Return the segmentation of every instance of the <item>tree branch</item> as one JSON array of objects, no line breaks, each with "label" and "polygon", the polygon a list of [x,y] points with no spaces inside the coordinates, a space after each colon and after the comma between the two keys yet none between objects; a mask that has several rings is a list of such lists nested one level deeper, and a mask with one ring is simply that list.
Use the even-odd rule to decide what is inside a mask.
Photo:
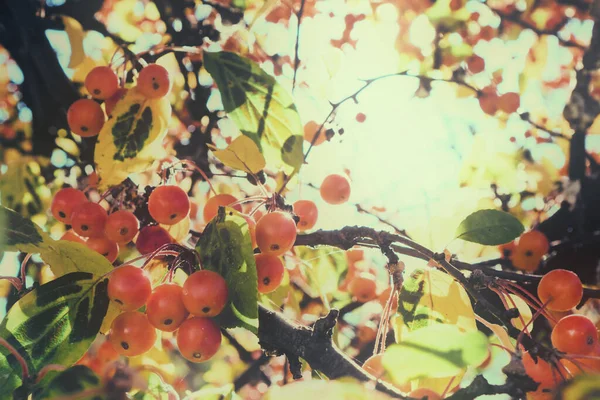
[{"label": "tree branch", "polygon": [[[270,352],[303,358],[313,369],[318,370],[330,379],[335,379],[345,377],[351,377],[364,382],[371,381],[375,382],[376,378],[366,372],[351,359],[339,350],[332,342],[331,333],[337,317],[337,310],[332,310],[329,315],[317,321],[313,330],[299,325],[293,325],[278,313],[269,310],[259,305],[259,329],[258,336],[262,348]],[[393,387],[377,380],[376,389],[395,398],[404,399],[405,397]]]}]

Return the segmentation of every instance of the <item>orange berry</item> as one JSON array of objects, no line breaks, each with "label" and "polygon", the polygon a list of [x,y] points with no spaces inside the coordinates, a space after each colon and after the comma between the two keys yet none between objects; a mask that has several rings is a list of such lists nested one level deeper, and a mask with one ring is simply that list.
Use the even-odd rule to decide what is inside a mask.
[{"label": "orange berry", "polygon": [[577,305],[581,301],[583,294],[583,286],[578,276],[574,273],[570,271],[562,269],[558,269],[549,272],[542,278],[538,286],[537,293],[542,303],[546,304],[547,309],[554,311],[568,311]]},{"label": "orange berry", "polygon": [[297,235],[296,224],[288,212],[276,211],[264,215],[258,222],[256,228],[256,236],[257,244],[262,253],[277,256],[282,255],[293,247]]},{"label": "orange berry", "polygon": [[104,341],[99,347],[96,353],[96,357],[100,362],[104,364],[115,361],[119,358],[119,353],[115,351],[114,347],[113,347],[109,341]]},{"label": "orange berry", "polygon": [[87,247],[93,250],[107,258],[109,262],[113,263],[117,259],[119,248],[117,243],[108,239],[104,237],[93,237],[88,239],[85,243]]},{"label": "orange berry", "polygon": [[335,205],[342,204],[348,201],[351,191],[350,183],[346,177],[338,174],[331,174],[324,179],[320,188],[320,194],[324,201],[330,204]]},{"label": "orange berry", "polygon": [[498,109],[498,97],[494,92],[493,94],[489,93],[482,93],[478,98],[479,103],[481,108],[483,112],[489,115],[494,115]]},{"label": "orange berry", "polygon": [[128,357],[140,355],[150,350],[153,346],[156,340],[156,330],[149,322],[145,314],[137,311],[129,311],[118,315],[112,323],[110,333],[108,339],[115,350],[120,354]]},{"label": "orange berry", "polygon": [[104,229],[107,218],[106,210],[96,203],[86,201],[73,209],[71,216],[71,221],[72,229],[79,235],[85,237],[104,237]]},{"label": "orange berry", "polygon": [[146,271],[138,267],[131,265],[124,265],[113,270],[109,278],[108,289],[108,294],[109,298],[119,304],[121,309],[125,311],[133,311],[145,305],[152,291],[151,282],[149,276]]},{"label": "orange berry", "polygon": [[188,312],[183,302],[183,289],[179,285],[173,284],[164,284],[155,288],[148,300],[146,304],[146,314],[150,323],[159,330],[168,332],[172,332],[178,329],[178,328],[188,316]]},{"label": "orange berry", "polygon": [[552,332],[551,339],[553,346],[558,350],[567,353],[585,355],[591,353],[598,343],[598,332],[592,321],[588,318],[582,315],[575,314],[564,317],[557,323]]},{"label": "orange berry", "polygon": [[168,225],[173,225],[179,222],[189,215],[190,207],[190,201],[186,192],[178,186],[170,185],[166,185],[155,188],[150,195],[148,199],[148,210],[150,214],[158,223]]},{"label": "orange berry", "polygon": [[532,379],[540,384],[539,388],[551,388],[561,381],[562,379],[557,370],[552,367],[549,363],[537,356],[537,364],[528,352],[524,352],[522,356],[522,361],[526,372]]},{"label": "orange berry", "polygon": [[109,215],[105,225],[104,231],[107,238],[121,244],[129,243],[139,231],[139,222],[136,216],[132,212],[124,210],[119,210]]},{"label": "orange berry", "polygon": [[376,298],[376,283],[375,276],[369,273],[363,272],[358,275],[350,282],[348,287],[351,294],[360,302],[366,302],[372,300]]},{"label": "orange berry", "polygon": [[171,80],[168,71],[163,67],[157,64],[150,64],[142,69],[138,75],[137,84],[137,88],[142,95],[150,99],[155,99],[163,97],[167,95],[171,88]]},{"label": "orange berry", "polygon": [[485,63],[484,59],[479,56],[475,55],[473,55],[467,59],[467,67],[470,72],[474,74],[476,74],[482,72],[485,68]]},{"label": "orange berry", "polygon": [[97,135],[103,127],[105,120],[105,115],[100,105],[94,101],[89,99],[79,99],[70,106],[67,113],[67,119],[70,130],[77,135],[84,137],[91,137]]},{"label": "orange berry", "polygon": [[56,193],[52,201],[51,208],[51,212],[54,218],[66,224],[71,224],[71,218],[74,210],[82,204],[87,202],[87,199],[85,195],[82,191],[72,188],[63,188]]},{"label": "orange berry", "polygon": [[278,288],[284,276],[284,267],[282,262],[279,257],[266,254],[255,254],[255,259],[258,281],[258,289],[260,293],[269,293]]},{"label": "orange berry", "polygon": [[193,315],[205,317],[213,317],[221,313],[228,300],[228,287],[224,278],[217,273],[209,270],[201,270],[190,275],[183,284],[182,299],[187,310]]},{"label": "orange berry", "polygon": [[[220,194],[209,198],[204,207],[203,212],[204,221],[207,223],[213,219],[217,214],[220,206],[228,206],[232,203],[239,201],[237,198],[229,194]],[[236,204],[233,208],[241,213],[242,209],[241,204]]]},{"label": "orange berry", "polygon": [[219,348],[221,343],[221,333],[219,328],[215,322],[209,318],[193,317],[183,322],[177,333],[177,343],[179,351],[183,357],[192,362],[204,362],[212,358]]},{"label": "orange berry", "polygon": [[501,95],[498,100],[498,108],[506,113],[513,113],[517,111],[520,105],[520,97],[518,93],[510,92]]},{"label": "orange berry", "polygon": [[299,231],[303,231],[308,230],[313,228],[317,221],[318,214],[318,210],[316,204],[309,200],[297,200],[293,205],[294,212],[300,219],[297,225]]},{"label": "orange berry", "polygon": [[92,69],[87,75],[85,81],[85,86],[88,91],[94,98],[103,100],[109,98],[115,94],[118,89],[119,82],[117,76],[109,66],[99,66]]}]

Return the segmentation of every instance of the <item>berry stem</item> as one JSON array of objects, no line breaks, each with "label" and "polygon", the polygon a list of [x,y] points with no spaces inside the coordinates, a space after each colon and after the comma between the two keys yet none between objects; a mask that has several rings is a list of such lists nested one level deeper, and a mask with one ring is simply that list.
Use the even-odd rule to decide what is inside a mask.
[{"label": "berry stem", "polygon": [[38,383],[44,378],[46,374],[52,371],[55,371],[60,372],[65,370],[66,368],[65,366],[58,364],[49,364],[45,366],[38,372],[36,379],[36,383]]},{"label": "berry stem", "polygon": [[5,339],[0,337],[0,345],[4,347],[14,356],[21,367],[22,373],[21,377],[23,382],[27,381],[29,377],[29,371],[27,363],[18,351],[9,343]]},{"label": "berry stem", "polygon": [[23,283],[22,282],[19,278],[15,277],[7,276],[0,276],[0,280],[5,280],[9,281],[9,283],[13,285],[15,289],[19,292],[21,291],[23,287]]}]

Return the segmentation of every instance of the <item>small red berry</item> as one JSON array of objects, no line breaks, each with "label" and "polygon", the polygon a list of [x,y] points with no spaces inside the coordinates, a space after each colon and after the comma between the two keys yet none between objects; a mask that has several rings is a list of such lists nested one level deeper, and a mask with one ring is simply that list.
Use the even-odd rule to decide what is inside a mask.
[{"label": "small red berry", "polygon": [[474,55],[467,59],[467,67],[470,72],[474,74],[476,74],[482,72],[485,68],[485,63],[484,59],[479,56],[475,55]]},{"label": "small red berry", "polygon": [[206,317],[213,317],[219,314],[228,302],[228,288],[225,279],[217,273],[209,270],[202,270],[194,273],[187,278],[183,285],[182,299],[187,310],[194,315]]},{"label": "small red berry", "polygon": [[294,212],[300,219],[297,226],[299,231],[303,231],[311,229],[315,226],[318,216],[318,210],[316,205],[313,201],[307,200],[297,200],[293,205]]},{"label": "small red berry", "polygon": [[296,239],[297,233],[296,225],[290,214],[280,211],[276,211],[264,215],[258,222],[256,228],[256,238],[258,246],[262,253],[278,256],[283,254],[291,249]]},{"label": "small red berry", "polygon": [[558,350],[566,353],[579,354],[583,355],[591,353],[598,342],[598,332],[593,322],[588,318],[582,315],[575,314],[564,317],[557,323],[552,332],[551,337],[553,346]]},{"label": "small red berry", "polygon": [[170,235],[165,229],[156,225],[151,226],[147,226],[141,229],[135,243],[138,251],[142,254],[148,254],[152,253],[164,245],[175,242]]},{"label": "small red berry", "polygon": [[151,216],[160,224],[173,225],[179,222],[189,215],[190,207],[190,201],[188,196],[185,191],[177,186],[170,185],[157,187],[150,195],[148,199],[148,209]]},{"label": "small red berry", "polygon": [[118,243],[123,244],[130,242],[139,231],[139,222],[136,216],[132,212],[124,210],[119,210],[109,215],[106,222],[104,231],[107,238]]},{"label": "small red berry", "polygon": [[183,357],[192,362],[204,362],[213,357],[220,347],[221,343],[221,333],[219,328],[215,322],[208,318],[194,317],[183,322],[179,328],[177,335],[177,345],[180,352]]},{"label": "small red berry", "polygon": [[546,304],[546,308],[552,311],[567,311],[578,305],[583,296],[583,286],[578,276],[574,273],[570,271],[562,269],[558,269],[549,272],[541,279],[537,290],[538,296],[543,304]]},{"label": "small red berry", "polygon": [[70,106],[67,113],[67,120],[70,130],[77,135],[84,137],[91,137],[97,135],[103,127],[105,120],[104,112],[99,104],[92,100],[88,99],[79,99]]},{"label": "small red berry", "polygon": [[104,229],[107,218],[107,214],[105,209],[97,203],[90,202],[86,202],[81,204],[72,211],[71,219],[72,229],[79,235],[85,237],[102,237],[104,234]]},{"label": "small red berry", "polygon": [[85,86],[89,93],[95,98],[103,100],[109,98],[115,94],[118,89],[119,82],[117,76],[111,68],[107,66],[99,66],[92,69],[87,75],[85,81]]},{"label": "small red berry", "polygon": [[270,293],[279,287],[284,276],[284,267],[282,261],[276,256],[265,254],[256,254],[255,258],[258,280],[258,289],[260,293]]},{"label": "small red berry", "polygon": [[168,71],[163,67],[157,64],[150,64],[142,69],[138,75],[137,84],[138,90],[146,97],[150,99],[155,99],[163,97],[167,95],[171,88],[171,80]]},{"label": "small red berry", "polygon": [[82,191],[72,188],[63,188],[56,193],[51,204],[51,211],[54,218],[66,224],[71,224],[71,217],[75,208],[88,201],[85,195]]},{"label": "small red berry", "polygon": [[356,114],[356,121],[359,123],[363,123],[366,119],[366,115],[363,113],[361,112]]},{"label": "small red berry", "polygon": [[112,323],[110,333],[108,339],[115,351],[121,355],[129,357],[140,355],[145,353],[151,349],[156,341],[156,330],[150,323],[145,314],[137,311],[129,311],[118,315]]},{"label": "small red berry", "polygon": [[148,300],[146,304],[146,313],[151,324],[158,329],[167,332],[173,332],[179,327],[188,316],[188,312],[183,302],[183,290],[179,285],[173,284],[164,284],[155,288]]},{"label": "small red berry", "polygon": [[109,298],[119,304],[121,309],[125,311],[130,311],[135,310],[145,305],[152,291],[151,282],[149,276],[145,270],[131,265],[126,265],[117,268],[112,272],[109,278],[108,289],[108,294]]},{"label": "small red berry", "polygon": [[104,237],[92,237],[87,240],[85,244],[89,248],[93,250],[107,258],[109,262],[113,263],[117,259],[119,248],[117,243],[108,239]]},{"label": "small red berry", "polygon": [[349,292],[360,302],[366,302],[374,299],[377,297],[376,294],[377,287],[376,283],[375,276],[369,273],[363,272],[354,278],[349,284]]},{"label": "small red berry", "polygon": [[351,191],[350,183],[344,176],[337,174],[331,174],[324,179],[320,188],[320,194],[324,201],[330,204],[335,205],[342,204],[348,201]]}]

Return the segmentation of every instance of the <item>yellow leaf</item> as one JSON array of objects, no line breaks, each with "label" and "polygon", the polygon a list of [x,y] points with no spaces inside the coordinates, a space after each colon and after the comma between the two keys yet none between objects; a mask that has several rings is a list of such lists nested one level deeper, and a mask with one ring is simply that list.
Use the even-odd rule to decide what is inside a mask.
[{"label": "yellow leaf", "polygon": [[456,325],[463,331],[472,331],[477,330],[474,312],[468,295],[462,286],[446,273],[433,268],[420,268],[410,271],[408,267],[405,273],[405,279],[400,295],[398,311],[393,321],[393,325],[397,342],[401,342],[403,334],[437,322]]},{"label": "yellow leaf", "polygon": [[103,191],[112,186],[120,183],[130,174],[144,171],[150,168],[153,162],[165,156],[165,152],[162,146],[162,141],[166,134],[171,114],[171,107],[168,98],[152,99],[146,99],[135,87],[127,92],[126,97],[117,103],[111,117],[104,125],[98,137],[94,155],[98,176],[100,177],[99,190]]},{"label": "yellow leaf", "polygon": [[71,54],[68,66],[70,68],[74,68],[83,62],[85,55],[83,46],[83,42],[85,35],[82,25],[74,18],[66,16],[62,16],[62,20],[64,25],[64,29],[67,34],[71,48]]},{"label": "yellow leaf", "polygon": [[122,311],[120,307],[116,302],[110,301],[108,309],[106,314],[102,322],[101,329],[98,331],[102,334],[107,334],[111,327],[113,321]]},{"label": "yellow leaf", "polygon": [[247,136],[243,135],[236,138],[225,150],[219,150],[213,145],[208,145],[215,155],[222,163],[231,168],[249,173],[257,173],[265,167],[266,163],[264,158],[255,142]]}]

